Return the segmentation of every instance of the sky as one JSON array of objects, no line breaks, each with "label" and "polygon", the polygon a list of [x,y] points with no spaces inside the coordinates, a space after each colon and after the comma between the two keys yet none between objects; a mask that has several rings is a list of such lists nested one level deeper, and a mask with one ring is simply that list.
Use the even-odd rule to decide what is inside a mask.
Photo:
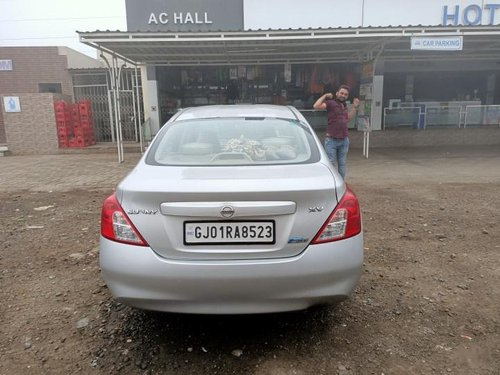
[{"label": "sky", "polygon": [[71,0],[0,0],[0,46],[66,46],[95,58],[97,55],[96,50],[91,47],[79,42],[77,31],[115,30],[126,31],[126,19],[125,0],[87,0],[83,1]]}]

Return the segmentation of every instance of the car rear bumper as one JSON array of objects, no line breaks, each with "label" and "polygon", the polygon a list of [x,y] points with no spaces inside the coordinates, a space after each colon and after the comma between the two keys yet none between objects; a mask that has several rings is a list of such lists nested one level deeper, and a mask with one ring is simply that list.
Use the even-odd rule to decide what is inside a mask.
[{"label": "car rear bumper", "polygon": [[307,308],[313,305],[345,299],[352,291],[360,278],[363,259],[363,234],[352,238],[327,244],[311,245],[300,255],[289,258],[241,261],[181,261],[162,258],[149,248],[117,243],[101,237],[100,242],[100,261],[103,276],[111,292],[119,302],[143,309],[187,313],[214,314],[235,314],[258,313],[299,310]]}]

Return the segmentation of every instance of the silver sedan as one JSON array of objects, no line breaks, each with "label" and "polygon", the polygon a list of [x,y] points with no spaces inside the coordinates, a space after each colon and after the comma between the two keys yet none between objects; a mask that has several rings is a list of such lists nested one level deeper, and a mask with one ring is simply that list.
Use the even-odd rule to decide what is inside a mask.
[{"label": "silver sedan", "polygon": [[363,259],[363,238],[360,207],[357,198],[330,163],[316,135],[300,112],[293,107],[265,105],[232,105],[189,108],[179,112],[163,126],[138,164],[103,204],[101,221],[100,260],[103,277],[117,301],[143,309],[174,312],[212,314],[233,314],[262,313],[298,310],[347,298],[359,280]]}]

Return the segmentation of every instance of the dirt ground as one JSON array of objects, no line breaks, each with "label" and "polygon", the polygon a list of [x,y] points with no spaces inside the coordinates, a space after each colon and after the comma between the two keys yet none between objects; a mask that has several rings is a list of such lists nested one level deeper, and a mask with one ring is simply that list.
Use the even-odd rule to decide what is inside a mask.
[{"label": "dirt ground", "polygon": [[[334,306],[318,307],[294,313],[247,316],[203,316],[160,313],[136,310],[114,302],[100,275],[98,260],[98,241],[101,204],[116,180],[104,184],[78,184],[58,190],[12,183],[12,176],[17,176],[12,157],[0,159],[0,238],[2,245],[0,256],[0,374],[253,374],[257,375],[314,374],[500,374],[500,151],[490,150],[487,156],[478,151],[472,157],[441,152],[415,155],[386,153],[374,150],[369,162],[350,154],[348,182],[360,198],[365,232],[365,254],[364,273],[352,298]],[[102,159],[103,168],[113,168],[113,160]],[[431,165],[434,173],[424,173]],[[31,159],[24,158],[25,169]]]}]

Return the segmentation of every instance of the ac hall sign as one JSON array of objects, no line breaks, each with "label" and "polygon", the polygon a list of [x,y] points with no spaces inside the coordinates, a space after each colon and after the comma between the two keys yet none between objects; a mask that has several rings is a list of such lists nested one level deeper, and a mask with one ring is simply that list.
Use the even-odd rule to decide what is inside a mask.
[{"label": "ac hall sign", "polygon": [[230,31],[243,30],[243,0],[126,0],[127,22],[127,29],[129,32],[140,31],[220,31],[218,30]]}]

